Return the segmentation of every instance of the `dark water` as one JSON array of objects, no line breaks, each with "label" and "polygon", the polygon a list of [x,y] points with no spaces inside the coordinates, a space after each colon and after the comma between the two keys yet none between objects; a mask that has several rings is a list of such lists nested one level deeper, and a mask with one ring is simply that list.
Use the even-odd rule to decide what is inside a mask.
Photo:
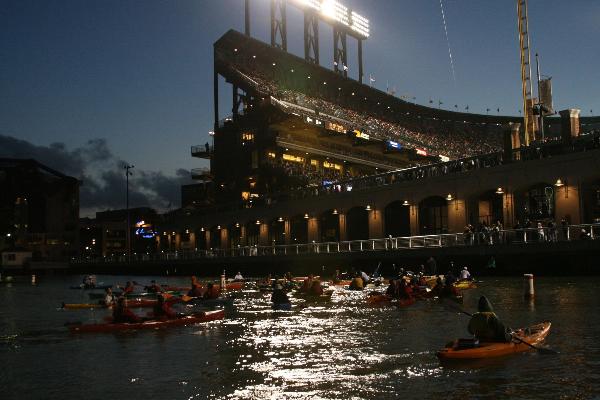
[{"label": "dark water", "polygon": [[[479,294],[487,294],[503,320],[514,328],[550,319],[554,325],[545,344],[559,351],[559,355],[525,353],[475,366],[442,367],[434,352],[454,337],[465,337],[468,318],[437,302],[421,302],[406,308],[366,306],[365,294],[340,290],[335,292],[330,303],[307,304],[295,299],[292,312],[272,312],[268,295],[251,289],[235,294],[234,306],[226,308],[226,320],[206,324],[162,330],[100,334],[69,334],[63,325],[67,321],[101,321],[107,312],[86,310],[56,311],[61,302],[88,302],[86,292],[66,288],[80,282],[81,276],[41,278],[35,286],[26,281],[0,287],[0,399],[41,399],[70,398],[101,399],[148,398],[179,399],[344,399],[445,398],[578,399],[600,398],[600,278],[540,278],[536,280],[536,298],[533,304],[522,299],[522,278],[488,278],[476,289],[465,292],[465,310],[473,312]],[[124,282],[122,277],[99,276],[99,282]],[[170,278],[170,284],[187,284],[187,280]],[[140,282],[149,282],[149,278],[135,278]]]}]

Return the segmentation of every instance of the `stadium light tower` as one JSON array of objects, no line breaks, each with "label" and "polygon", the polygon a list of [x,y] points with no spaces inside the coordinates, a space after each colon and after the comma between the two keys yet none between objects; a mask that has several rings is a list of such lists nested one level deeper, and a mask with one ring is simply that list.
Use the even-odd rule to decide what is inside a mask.
[{"label": "stadium light tower", "polygon": [[[286,4],[297,6],[304,14],[304,38],[305,60],[319,65],[319,50],[318,29],[319,19],[333,26],[334,52],[334,70],[346,76],[348,72],[347,51],[347,34],[357,39],[358,67],[359,82],[362,83],[363,74],[362,47],[362,41],[369,37],[369,20],[345,6],[336,0],[271,0],[271,45],[287,52],[287,27]],[[250,37],[250,0],[245,0],[245,34]]]},{"label": "stadium light tower", "polygon": [[127,262],[130,263],[131,247],[130,223],[129,200],[129,177],[133,173],[129,171],[135,167],[133,165],[126,164],[123,168],[125,169],[126,181],[126,206],[127,222],[126,235],[127,257]]}]

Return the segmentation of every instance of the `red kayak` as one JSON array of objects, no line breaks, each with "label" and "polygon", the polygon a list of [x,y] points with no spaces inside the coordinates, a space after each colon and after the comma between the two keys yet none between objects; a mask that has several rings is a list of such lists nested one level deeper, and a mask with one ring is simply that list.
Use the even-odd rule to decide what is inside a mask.
[{"label": "red kayak", "polygon": [[137,323],[110,323],[96,324],[74,325],[69,325],[69,330],[73,333],[100,332],[112,332],[126,330],[149,329],[157,329],[165,327],[178,326],[182,326],[222,319],[224,318],[224,310],[218,310],[216,311],[208,311],[185,316],[177,319],[153,320]]}]

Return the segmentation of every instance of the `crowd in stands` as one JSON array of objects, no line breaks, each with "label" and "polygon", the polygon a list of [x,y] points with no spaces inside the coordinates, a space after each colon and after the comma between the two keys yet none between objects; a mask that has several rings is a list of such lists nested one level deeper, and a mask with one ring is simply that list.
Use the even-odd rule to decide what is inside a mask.
[{"label": "crowd in stands", "polygon": [[312,116],[317,115],[324,120],[330,119],[334,122],[344,121],[351,129],[358,129],[374,137],[384,140],[390,140],[399,141],[406,148],[417,148],[425,151],[429,154],[446,156],[451,159],[455,159],[494,152],[501,150],[501,139],[500,128],[489,125],[484,126],[460,121],[442,121],[434,119],[427,119],[416,116],[406,116],[397,121],[383,118],[375,113],[366,113],[343,107],[336,103],[328,101],[314,95],[310,95],[278,86],[275,79],[270,79],[259,70],[252,70],[248,66],[238,65],[230,70],[261,95],[274,97],[276,100],[285,101],[287,105],[296,105],[295,112],[300,113],[307,112]]}]

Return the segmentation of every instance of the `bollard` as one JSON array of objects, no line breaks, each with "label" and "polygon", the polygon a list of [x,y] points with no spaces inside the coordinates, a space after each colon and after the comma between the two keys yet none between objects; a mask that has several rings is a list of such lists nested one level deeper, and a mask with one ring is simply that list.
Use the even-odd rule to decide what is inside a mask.
[{"label": "bollard", "polygon": [[221,292],[225,292],[226,290],[226,277],[225,270],[224,270],[222,275],[221,276],[220,286],[221,288]]},{"label": "bollard", "polygon": [[534,279],[533,274],[524,274],[524,280],[525,278],[524,285],[524,296],[527,298],[533,298],[534,296]]}]

